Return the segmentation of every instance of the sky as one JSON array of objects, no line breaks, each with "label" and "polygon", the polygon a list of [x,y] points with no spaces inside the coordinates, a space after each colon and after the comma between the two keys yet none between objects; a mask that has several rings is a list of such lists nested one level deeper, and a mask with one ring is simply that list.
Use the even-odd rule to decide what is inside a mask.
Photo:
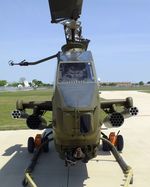
[{"label": "sky", "polygon": [[[97,77],[103,82],[118,82],[122,81],[137,82],[142,81],[146,82],[150,81],[150,1],[148,0],[83,0],[82,14],[80,20],[82,22],[83,32],[83,37],[91,40],[88,50],[92,51],[97,73]],[[10,82],[17,81],[22,77],[24,77],[29,81],[36,79],[44,81],[42,82],[50,83],[54,82],[57,62],[55,59],[36,66],[24,67],[15,66],[11,67],[8,65],[8,61],[11,60],[18,62],[25,59],[28,61],[35,61],[47,57],[56,53],[61,50],[61,46],[65,44],[65,40],[63,28],[61,24],[51,24],[51,18],[49,9],[48,0],[12,0],[1,0],[0,3],[0,80],[6,80]]]}]

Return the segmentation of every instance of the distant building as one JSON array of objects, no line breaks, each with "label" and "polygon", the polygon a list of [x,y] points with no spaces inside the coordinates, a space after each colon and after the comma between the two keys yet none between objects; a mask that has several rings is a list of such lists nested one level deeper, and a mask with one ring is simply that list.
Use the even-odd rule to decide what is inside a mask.
[{"label": "distant building", "polygon": [[116,86],[121,87],[128,87],[132,86],[132,83],[130,82],[116,82]]},{"label": "distant building", "polygon": [[22,83],[24,83],[24,87],[27,88],[31,87],[30,86],[29,82],[26,80]]},{"label": "distant building", "polygon": [[132,85],[132,83],[130,82],[100,82],[100,86],[110,86],[123,87],[131,87]]},{"label": "distant building", "polygon": [[24,85],[20,84],[17,86],[19,89],[23,88],[23,86]]}]

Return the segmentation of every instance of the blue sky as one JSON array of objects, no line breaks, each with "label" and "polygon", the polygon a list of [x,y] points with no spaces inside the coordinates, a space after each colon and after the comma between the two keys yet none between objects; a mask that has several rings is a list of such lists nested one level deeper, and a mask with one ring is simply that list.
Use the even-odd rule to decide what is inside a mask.
[{"label": "blue sky", "polygon": [[[84,0],[81,19],[83,28],[83,36],[91,40],[89,47],[93,54],[98,77],[100,77],[101,81],[125,81],[138,82],[142,80],[145,82],[150,81],[150,0],[93,0]],[[1,0],[0,3],[0,80],[3,79],[10,81],[18,81],[20,77],[24,77],[28,80],[37,79],[47,82],[53,82],[55,78],[56,60],[52,60],[36,66],[28,67],[8,67],[8,61],[11,60],[17,62],[25,59],[29,61],[37,60],[54,54],[60,51],[61,47],[65,42],[63,27],[59,24],[50,24],[50,15],[48,3],[48,0],[28,0],[24,1],[20,0]]]}]

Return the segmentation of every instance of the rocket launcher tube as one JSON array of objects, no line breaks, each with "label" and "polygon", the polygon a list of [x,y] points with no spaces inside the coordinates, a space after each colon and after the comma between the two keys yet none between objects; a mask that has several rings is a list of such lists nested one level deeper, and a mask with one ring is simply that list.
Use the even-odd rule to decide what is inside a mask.
[{"label": "rocket launcher tube", "polygon": [[112,114],[108,114],[105,118],[103,122],[106,127],[108,128],[119,127],[124,123],[124,119],[127,118],[134,116],[136,116],[138,113],[139,112],[137,107],[131,107],[128,109],[123,110],[125,111],[118,113],[120,112],[113,112]]},{"label": "rocket launcher tube", "polygon": [[128,109],[127,109],[120,113],[122,114],[124,118],[128,118],[132,116],[136,116],[137,115],[139,111],[137,107],[132,107]]},{"label": "rocket launcher tube", "polygon": [[110,114],[105,118],[103,122],[106,127],[109,128],[120,127],[124,122],[124,118],[122,114],[118,112],[113,112],[115,113]]},{"label": "rocket launcher tube", "polygon": [[17,119],[21,118],[25,119],[28,118],[29,115],[23,111],[19,110],[14,110],[11,114],[12,118]]}]

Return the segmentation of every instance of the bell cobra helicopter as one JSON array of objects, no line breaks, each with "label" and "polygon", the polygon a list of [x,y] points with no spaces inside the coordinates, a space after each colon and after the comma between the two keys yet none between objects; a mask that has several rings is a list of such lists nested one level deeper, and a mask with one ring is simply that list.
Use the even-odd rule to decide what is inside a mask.
[{"label": "bell cobra helicopter", "polygon": [[[107,128],[118,128],[124,123],[124,119],[138,114],[138,109],[133,106],[133,101],[131,97],[120,100],[101,100],[99,92],[99,85],[97,79],[94,63],[91,51],[87,50],[90,40],[82,38],[82,30],[81,23],[79,20],[82,8],[83,0],[49,0],[49,3],[51,15],[51,23],[61,23],[63,26],[66,40],[66,44],[62,46],[61,51],[56,54],[34,62],[29,62],[25,60],[18,63],[10,61],[10,65],[14,65],[27,66],[39,64],[52,59],[57,58],[57,66],[55,86],[53,96],[51,101],[38,102],[34,101],[27,102],[23,101],[17,101],[16,106],[16,110],[11,113],[14,118],[25,118],[27,126],[32,129],[39,129],[41,130],[50,128],[43,116],[48,111],[52,111],[52,123],[51,125],[53,133],[53,138],[49,139],[48,136],[51,132],[42,137],[38,135],[35,139],[31,137],[28,140],[28,152],[33,153],[36,147],[39,150],[35,152],[34,162],[37,158],[42,147],[47,153],[49,148],[48,143],[53,139],[57,151],[60,157],[65,160],[66,165],[73,165],[79,160],[85,163],[97,156],[97,150],[98,152],[101,138],[102,142],[102,147],[103,151],[112,151],[112,152],[122,169],[124,173],[130,175],[128,179],[132,183],[131,179],[133,176],[131,168],[126,164],[118,152],[123,150],[123,136],[112,133],[107,137],[102,131],[102,127],[103,123]],[[32,181],[31,172],[35,164],[33,162],[26,171],[26,177],[24,181],[24,186],[29,182],[31,186],[34,186]],[[33,113],[29,115],[26,111],[26,109],[32,109]],[[40,146],[36,146],[37,143]]]}]

